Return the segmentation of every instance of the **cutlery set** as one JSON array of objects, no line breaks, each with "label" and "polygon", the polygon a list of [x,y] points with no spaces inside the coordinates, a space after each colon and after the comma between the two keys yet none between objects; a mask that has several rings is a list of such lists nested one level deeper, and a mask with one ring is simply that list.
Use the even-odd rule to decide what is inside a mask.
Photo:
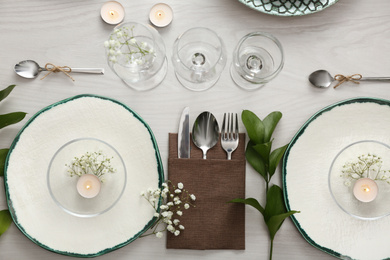
[{"label": "cutlery set", "polygon": [[[238,117],[236,113],[234,121],[234,113],[225,113],[222,124],[221,135],[219,133],[220,129],[217,121],[213,114],[209,112],[202,112],[196,119],[193,125],[192,132],[192,140],[196,147],[202,150],[203,154],[203,159],[207,159],[207,151],[213,147],[218,143],[218,138],[221,138],[221,146],[226,151],[228,160],[231,160],[231,154],[235,151],[238,146],[239,140]],[[178,158],[190,158],[190,140],[189,113],[189,107],[185,107],[180,118],[178,136]]]}]

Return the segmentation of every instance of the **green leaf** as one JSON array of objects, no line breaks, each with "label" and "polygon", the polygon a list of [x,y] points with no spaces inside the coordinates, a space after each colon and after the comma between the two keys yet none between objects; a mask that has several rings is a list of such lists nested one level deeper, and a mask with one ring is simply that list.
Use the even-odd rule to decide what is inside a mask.
[{"label": "green leaf", "polygon": [[299,213],[299,211],[290,211],[285,213],[273,216],[272,216],[266,224],[268,228],[271,240],[273,240],[277,232],[280,228],[286,218],[296,213]]},{"label": "green leaf", "polygon": [[26,113],[22,112],[14,112],[12,113],[0,115],[0,129],[6,127],[6,126],[14,124],[19,122],[25,118]]},{"label": "green leaf", "polygon": [[242,121],[247,131],[249,137],[255,144],[263,143],[264,141],[265,128],[263,122],[252,112],[248,110],[244,110],[242,113],[241,118],[242,116]]},{"label": "green leaf", "polygon": [[1,101],[7,97],[9,95],[16,85],[11,85],[6,88],[0,91],[0,101]]},{"label": "green leaf", "polygon": [[263,120],[264,128],[264,142],[268,142],[270,141],[275,128],[276,128],[276,126],[282,117],[282,113],[278,111],[275,111],[271,113]]},{"label": "green leaf", "polygon": [[245,199],[234,199],[228,202],[231,203],[241,203],[252,206],[253,207],[257,209],[260,213],[264,214],[264,209],[256,199],[252,198],[249,198]]},{"label": "green leaf", "polygon": [[12,219],[10,214],[8,210],[4,210],[0,211],[0,236],[6,231],[12,222]]},{"label": "green leaf", "polygon": [[272,177],[275,172],[276,169],[286,150],[288,146],[288,144],[286,145],[276,149],[270,154],[269,163],[269,170],[270,178]]},{"label": "green leaf", "polygon": [[266,170],[268,170],[269,162],[269,158],[272,145],[272,141],[269,142],[261,144],[257,144],[253,145],[253,149],[262,157],[264,162],[265,162],[266,168]]},{"label": "green leaf", "polygon": [[264,214],[263,214],[265,222],[269,230],[271,241],[282,224],[285,218],[289,216],[298,212],[299,211],[292,211],[286,212],[285,204],[284,203],[283,192],[281,188],[277,185],[273,185],[267,192],[267,197],[266,206],[264,210]]},{"label": "green leaf", "polygon": [[269,189],[267,193],[265,210],[264,213],[265,222],[268,222],[271,217],[277,215],[282,214],[286,212],[286,209],[284,203],[283,193],[282,189],[278,186],[274,185],[269,188]]},{"label": "green leaf", "polygon": [[4,176],[4,171],[5,161],[8,154],[9,149],[0,149],[0,176]]},{"label": "green leaf", "polygon": [[262,158],[256,151],[253,147],[253,142],[251,141],[249,141],[247,146],[245,155],[248,162],[267,182],[268,178],[268,175],[267,170],[265,165],[265,161]]}]

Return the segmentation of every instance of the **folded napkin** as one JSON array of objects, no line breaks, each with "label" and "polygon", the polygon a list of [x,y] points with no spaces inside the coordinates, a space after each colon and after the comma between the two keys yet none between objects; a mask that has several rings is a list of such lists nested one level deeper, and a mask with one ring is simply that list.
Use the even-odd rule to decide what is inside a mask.
[{"label": "folded napkin", "polygon": [[179,159],[177,155],[177,134],[169,133],[168,179],[175,185],[180,182],[184,183],[184,188],[190,193],[196,196],[195,206],[187,210],[183,210],[183,216],[180,217],[180,222],[185,228],[178,237],[168,231],[167,244],[167,248],[186,249],[245,249],[245,204],[226,203],[232,199],[245,197],[245,134],[240,134],[239,146],[232,155],[232,160],[227,160],[226,152],[222,148],[219,140],[217,144],[207,152],[207,160],[202,159],[202,151],[191,142],[191,159]]}]

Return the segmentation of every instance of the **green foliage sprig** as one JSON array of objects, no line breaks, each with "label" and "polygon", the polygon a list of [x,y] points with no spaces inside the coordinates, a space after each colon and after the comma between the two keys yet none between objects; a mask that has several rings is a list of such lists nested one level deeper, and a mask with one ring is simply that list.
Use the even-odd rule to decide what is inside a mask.
[{"label": "green foliage sprig", "polygon": [[246,110],[242,111],[242,120],[247,131],[250,140],[249,141],[246,148],[246,159],[251,166],[262,176],[265,181],[266,191],[266,203],[265,207],[261,206],[257,199],[251,198],[244,199],[240,198],[229,201],[236,203],[243,203],[251,206],[258,210],[263,216],[266,225],[268,229],[271,243],[270,244],[270,248],[269,259],[272,260],[273,248],[273,242],[276,234],[287,217],[299,212],[299,211],[287,211],[284,202],[283,194],[282,190],[279,186],[275,185],[270,186],[270,182],[272,177],[275,173],[277,167],[287,148],[288,144],[278,148],[272,151],[272,144],[274,139],[271,139],[273,132],[282,116],[281,112],[271,112],[263,121],[256,116],[253,112]]},{"label": "green foliage sprig", "polygon": [[[0,129],[4,128],[5,127],[19,122],[24,119],[26,113],[22,112],[15,112],[11,113],[5,114],[0,115]],[[6,231],[12,222],[12,219],[10,214],[8,210],[1,210],[0,213],[0,236]],[[4,167],[6,158],[8,154],[9,149],[0,149],[0,176],[4,176]],[[0,92],[0,102],[8,96],[12,91],[15,87],[15,85],[11,85],[1,91]]]}]

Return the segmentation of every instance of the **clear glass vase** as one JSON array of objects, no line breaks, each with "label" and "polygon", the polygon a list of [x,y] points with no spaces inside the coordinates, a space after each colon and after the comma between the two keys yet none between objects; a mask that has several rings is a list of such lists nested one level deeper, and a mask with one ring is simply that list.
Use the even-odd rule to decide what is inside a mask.
[{"label": "clear glass vase", "polygon": [[104,44],[106,48],[106,52],[110,68],[129,86],[136,90],[143,91],[152,89],[159,85],[165,77],[167,70],[167,64],[165,44],[157,31],[151,26],[133,22],[121,24],[114,28],[108,39]]}]

